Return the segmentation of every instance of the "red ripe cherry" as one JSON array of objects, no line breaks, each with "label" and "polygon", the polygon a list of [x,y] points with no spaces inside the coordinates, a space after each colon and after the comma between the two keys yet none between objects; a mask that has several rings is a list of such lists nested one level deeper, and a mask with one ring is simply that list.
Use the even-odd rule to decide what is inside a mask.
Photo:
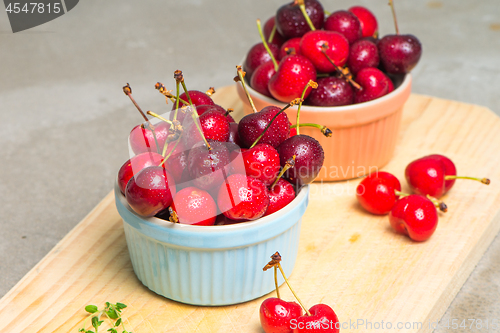
[{"label": "red ripe cherry", "polygon": [[389,213],[395,204],[398,197],[395,191],[401,191],[401,186],[399,181],[396,177],[389,173],[381,171],[370,174],[360,182],[356,189],[356,197],[361,206],[370,213],[378,215],[384,215]]},{"label": "red ripe cherry", "polygon": [[[199,118],[199,124],[204,136],[206,140],[210,140],[222,142],[226,142],[229,138],[229,122],[225,114],[215,110],[204,112]],[[183,135],[184,143],[187,148],[191,147],[197,143],[202,141],[203,139],[199,130],[195,123],[192,120],[188,125],[184,124],[185,135]]]},{"label": "red ripe cherry", "polygon": [[280,158],[276,149],[270,145],[265,143],[261,143],[247,150],[242,153],[243,160],[245,165],[246,175],[260,180],[267,186],[273,184],[280,170]]},{"label": "red ripe cherry", "polygon": [[371,40],[366,38],[358,40],[351,45],[347,65],[350,70],[352,74],[356,75],[361,69],[368,67],[378,67],[380,60],[377,45]]},{"label": "red ripe cherry", "polygon": [[264,95],[273,98],[269,90],[269,82],[272,76],[276,74],[274,63],[271,61],[264,63],[257,67],[250,79],[250,86],[256,91]]},{"label": "red ripe cherry", "polygon": [[438,221],[438,216],[437,211],[433,203],[426,197],[419,195],[409,195],[398,200],[392,209],[389,215],[389,220],[392,227],[396,232],[407,235],[414,241],[424,241],[431,237],[437,227]]},{"label": "red ripe cherry", "polygon": [[456,172],[456,168],[453,162],[445,156],[437,154],[425,156],[410,163],[405,170],[405,176],[410,187],[415,193],[432,196],[438,198],[445,194],[453,186],[456,179],[468,179],[477,181],[489,186],[490,180],[486,178],[477,178],[473,177],[457,176]]},{"label": "red ripe cherry", "polygon": [[391,92],[394,88],[393,84],[389,77],[383,73],[383,72],[376,68],[367,67],[360,70],[357,75],[355,80],[361,87],[361,89],[355,89],[354,102],[359,103],[370,101],[383,96]]},{"label": "red ripe cherry", "polygon": [[163,156],[157,153],[153,152],[145,152],[137,155],[128,160],[123,164],[119,170],[117,182],[121,192],[123,193],[125,192],[125,188],[128,182],[133,176],[146,167],[151,166],[157,166],[163,161]]},{"label": "red ripe cherry", "polygon": [[300,50],[300,46],[301,38],[299,37],[295,37],[297,38],[292,38],[286,41],[280,48],[279,55],[279,59],[281,59],[290,54],[301,54]]},{"label": "red ripe cherry", "polygon": [[325,304],[317,304],[309,309],[311,316],[306,315],[300,316],[295,320],[291,320],[291,326],[293,329],[293,333],[321,333],[319,332],[338,333],[340,330],[340,324],[337,316],[333,309],[329,306]]},{"label": "red ripe cherry", "polygon": [[[250,79],[257,67],[264,63],[271,61],[271,57],[267,51],[263,43],[259,43],[252,46],[252,47],[247,54],[243,68],[246,73],[246,76]],[[269,47],[274,57],[278,58],[279,51],[279,47],[274,44],[268,44],[268,48]]]},{"label": "red ripe cherry", "polygon": [[348,40],[349,44],[351,44],[357,40],[362,37],[362,30],[360,22],[356,16],[352,13],[344,10],[340,10],[333,13],[326,18],[324,25],[324,30],[333,31],[340,33]]},{"label": "red ripe cherry", "polygon": [[159,149],[163,149],[163,147],[167,138],[170,125],[164,121],[154,125],[154,130],[156,137],[156,141],[152,131],[148,128],[144,128],[140,125],[135,126],[130,133],[129,138],[129,143],[132,150],[135,154],[139,154],[145,152],[159,152],[156,143],[158,142]]},{"label": "red ripe cherry", "polygon": [[295,162],[294,167],[287,170],[284,175],[293,184],[298,187],[312,182],[317,176],[321,170],[324,160],[324,152],[320,143],[315,139],[309,136],[300,134],[290,137],[277,147],[280,158],[280,163],[283,168],[289,160],[295,156]]},{"label": "red ripe cherry", "polygon": [[354,102],[354,91],[351,85],[343,79],[334,76],[330,77],[319,78],[317,81],[318,86],[316,89],[312,90],[309,96],[305,102],[305,104],[315,106],[338,106],[349,105]]},{"label": "red ripe cherry", "polygon": [[261,325],[265,333],[290,333],[292,332],[290,320],[297,318],[302,315],[302,309],[300,305],[295,302],[288,302],[278,298],[272,297],[264,300],[261,305],[259,311]]},{"label": "red ripe cherry", "polygon": [[202,105],[196,106],[196,110],[199,116],[208,111],[216,111],[221,113],[224,114],[229,122],[235,122],[234,118],[221,106],[216,104],[212,104],[214,105]]},{"label": "red ripe cherry", "polygon": [[176,212],[179,219],[179,223],[193,225],[202,225],[206,226],[214,224],[216,219],[217,211],[216,203],[209,193],[195,187],[186,187],[178,192],[174,197],[172,207]]},{"label": "red ripe cherry", "polygon": [[322,51],[322,46],[326,44],[326,53],[335,64],[336,66],[341,67],[346,64],[349,54],[349,42],[342,34],[332,31],[317,30],[306,33],[301,39],[300,48],[301,54],[308,58],[319,72],[329,73],[335,71],[336,68],[331,63]]},{"label": "red ripe cherry", "polygon": [[[211,105],[215,104],[210,96],[209,96],[204,92],[203,92],[196,90],[188,90],[189,96],[190,97],[193,104],[193,105],[197,106],[202,105]],[[179,98],[189,103],[189,100],[185,92],[181,94],[180,94]],[[176,104],[177,103],[173,103],[172,111],[173,110],[175,110]],[[179,102],[179,108],[185,105],[181,102]]]},{"label": "red ripe cherry", "polygon": [[209,151],[206,146],[199,144],[190,149],[187,161],[187,167],[194,186],[201,189],[209,191],[218,189],[225,179],[226,167],[230,162],[230,153],[224,144],[220,142],[214,141],[210,143],[211,148]]},{"label": "red ripe cherry", "polygon": [[[444,169],[445,178],[447,176],[456,176],[457,174],[457,170],[455,164],[447,157],[443,155],[437,154],[434,154],[426,156],[426,158],[439,160],[442,164]],[[449,179],[445,179],[445,187],[444,191],[445,193],[449,191],[454,184],[456,180],[455,178]]]},{"label": "red ripe cherry", "polygon": [[[296,0],[292,2],[284,5],[279,8],[276,14],[276,24],[278,32],[287,39],[298,37],[302,37],[307,32],[311,30]],[[324,19],[324,10],[320,2],[315,0],[304,0],[306,12],[316,29],[320,29],[323,27]]]},{"label": "red ripe cherry", "polygon": [[[274,117],[280,112],[280,108],[273,106],[268,106],[263,108],[260,112],[249,114],[243,117],[238,124],[238,130],[239,136],[243,144],[243,147],[250,147],[262,133]],[[290,127],[290,123],[288,117],[285,112],[281,112],[271,124],[269,128],[258,142],[261,143],[267,143],[276,148],[285,140],[289,137]]]},{"label": "red ripe cherry", "polygon": [[151,166],[143,169],[131,178],[125,189],[125,193],[126,199],[131,208],[139,215],[147,217],[151,217],[170,206],[173,201],[173,197],[176,192],[175,182],[173,178],[165,168],[158,166]]},{"label": "red ripe cherry", "polygon": [[190,180],[189,173],[187,169],[187,162],[188,150],[186,150],[182,141],[178,142],[172,142],[168,144],[165,156],[169,156],[165,163],[164,167],[168,170],[173,177],[178,187],[182,184],[187,182]]},{"label": "red ripe cherry", "polygon": [[379,40],[377,45],[379,50],[381,64],[387,73],[394,74],[405,74],[409,72],[417,65],[422,53],[422,46],[419,40],[414,36],[409,34],[405,35],[388,35]]},{"label": "red ripe cherry", "polygon": [[354,6],[350,8],[349,7],[348,11],[354,14],[359,19],[362,31],[362,37],[372,37],[377,38],[378,34],[378,24],[375,15],[370,11],[366,8],[361,6]]},{"label": "red ripe cherry", "polygon": [[[275,25],[275,16],[272,16],[265,22],[263,30],[264,36],[266,40],[267,41],[268,41],[273,29],[274,29]],[[276,30],[273,38],[271,42],[272,44],[276,44],[279,47],[285,42],[285,38]]]},{"label": "red ripe cherry", "polygon": [[220,210],[225,216],[233,220],[242,221],[254,220],[262,217],[265,213],[269,205],[269,193],[267,188],[263,182],[254,178],[239,174],[233,174],[228,177],[222,185],[219,190],[217,199],[217,203]]},{"label": "red ripe cherry", "polygon": [[292,184],[285,180],[280,178],[276,184],[269,190],[270,196],[270,201],[269,206],[265,214],[265,216],[269,215],[283,208],[291,202],[296,196],[295,190]]},{"label": "red ripe cherry", "polygon": [[[288,103],[294,99],[302,96],[302,93],[309,81],[316,81],[316,70],[312,62],[307,58],[301,55],[288,55],[282,59],[278,67],[277,73],[269,80],[269,90],[273,97],[281,102]],[[304,98],[306,99],[312,89],[309,87],[306,91]]]},{"label": "red ripe cherry", "polygon": [[411,162],[405,169],[405,177],[413,193],[424,195],[429,195],[436,198],[440,198],[445,192],[445,182],[444,178],[445,176],[443,163],[438,159],[429,159],[424,157]]}]

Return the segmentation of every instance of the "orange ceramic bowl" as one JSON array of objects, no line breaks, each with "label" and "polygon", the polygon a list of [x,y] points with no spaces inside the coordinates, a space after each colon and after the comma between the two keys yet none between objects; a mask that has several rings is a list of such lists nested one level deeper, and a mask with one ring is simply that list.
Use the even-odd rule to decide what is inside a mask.
[{"label": "orange ceramic bowl", "polygon": [[[315,123],[326,126],[333,131],[332,137],[325,137],[318,129],[309,127],[300,127],[300,133],[310,135],[320,142],[325,152],[324,166],[315,181],[335,181],[356,178],[377,170],[389,162],[394,152],[400,128],[403,107],[411,92],[412,77],[408,73],[394,91],[380,98],[367,102],[345,106],[329,107],[317,107],[302,105],[300,115],[300,123]],[[284,104],[257,92],[246,84],[257,110],[269,105],[284,106]],[[243,102],[245,115],[253,111],[239,82],[237,88],[240,97]],[[286,112],[291,122],[295,124],[297,106],[289,108]]]}]

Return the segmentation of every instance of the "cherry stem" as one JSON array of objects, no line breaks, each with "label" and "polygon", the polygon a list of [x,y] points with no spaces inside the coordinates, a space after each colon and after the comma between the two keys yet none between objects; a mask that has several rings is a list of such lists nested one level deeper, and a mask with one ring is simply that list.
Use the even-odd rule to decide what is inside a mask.
[{"label": "cherry stem", "polygon": [[471,180],[478,181],[486,185],[489,185],[490,183],[490,179],[486,178],[480,178],[464,176],[460,176],[448,175],[444,177],[445,180],[460,179],[467,179]]},{"label": "cherry stem", "polygon": [[300,102],[297,110],[296,123],[297,135],[300,135],[299,130],[300,126],[299,121],[300,110],[302,105],[302,103],[305,97],[305,94],[308,88],[310,87],[314,89],[316,89],[318,86],[319,85],[315,82],[311,80],[306,84],[306,85],[303,90],[301,98],[301,102]]},{"label": "cherry stem", "polygon": [[271,43],[274,38],[275,35],[277,30],[276,24],[275,23],[272,29],[269,37],[267,42],[270,43]]},{"label": "cherry stem", "polygon": [[306,10],[304,0],[296,0],[295,3],[298,4],[301,11],[307,23],[312,31],[315,31],[316,29],[311,20]]},{"label": "cherry stem", "polygon": [[[165,163],[175,150],[181,140],[181,137],[179,137],[176,142],[174,146],[167,156],[163,155],[165,154],[167,145],[165,145],[164,151],[162,155],[164,158],[160,164],[158,165],[161,166]],[[182,137],[182,134],[181,135]]]},{"label": "cherry stem", "polygon": [[361,90],[361,86],[352,79],[352,75],[349,70],[348,68],[341,68],[335,64],[333,60],[329,57],[326,51],[328,48],[328,43],[324,43],[321,47],[321,51],[339,74],[347,81],[353,85],[356,89]]},{"label": "cherry stem", "polygon": [[210,145],[206,139],[203,132],[202,128],[200,126],[198,118],[200,118],[199,117],[195,108],[194,110],[194,107],[192,107],[186,112],[190,112],[194,123],[200,133],[202,138],[208,149],[209,150],[211,150],[212,149]]},{"label": "cherry stem", "polygon": [[261,23],[260,19],[258,19],[256,20],[259,33],[260,36],[264,46],[266,50],[271,58],[272,62],[273,62],[275,71],[279,70],[278,69],[278,64],[268,45],[268,44],[266,41],[262,31]]},{"label": "cherry stem", "polygon": [[243,71],[241,66],[236,66],[238,76],[233,79],[237,82],[240,81],[244,90],[248,100],[251,106],[254,113],[256,113],[258,112],[250,95],[249,94],[245,84],[244,79],[246,72]]},{"label": "cherry stem", "polygon": [[[437,208],[441,211],[443,212],[447,212],[447,205],[443,202],[429,195],[426,195],[426,196],[434,205]],[[409,196],[410,194],[402,192],[395,190],[395,194],[398,196],[403,197]]]},{"label": "cherry stem", "polygon": [[279,289],[277,274],[277,268],[278,267],[274,266],[274,275],[275,285],[277,297],[279,299],[281,299]]},{"label": "cherry stem", "polygon": [[302,103],[303,100],[299,98],[293,100],[284,107],[278,112],[276,114],[267,125],[265,129],[263,131],[257,138],[254,142],[249,148],[250,149],[254,147],[264,135],[269,128],[273,122],[278,116],[280,114],[290,107],[296,105],[300,103]]},{"label": "cherry stem", "polygon": [[170,214],[169,221],[173,223],[179,223],[179,219],[177,214],[175,210],[174,210],[170,205],[168,209]]},{"label": "cherry stem", "polygon": [[136,102],[134,98],[132,96],[132,90],[128,82],[127,85],[123,87],[123,89],[124,93],[128,96],[134,105],[140,113],[147,123],[149,120],[142,110]]},{"label": "cherry stem", "polygon": [[[163,83],[159,82],[155,83],[155,88],[168,99],[169,99],[174,103],[176,103],[176,108],[177,110],[179,106],[179,102],[181,102],[186,105],[189,104],[189,103],[179,97],[179,86],[177,86],[177,96],[173,96],[170,91],[168,91],[165,87]],[[168,105],[168,101],[167,99],[167,103]]]},{"label": "cherry stem", "polygon": [[180,97],[179,99],[180,93],[180,82],[178,81],[176,81],[176,102],[174,115],[173,119],[176,120],[177,118],[178,111],[179,107],[179,103]]},{"label": "cherry stem", "polygon": [[187,97],[190,105],[193,105],[193,103],[191,99],[188,91],[185,84],[183,75],[182,71],[178,70],[177,69],[174,73],[174,77],[177,83],[179,83],[180,82]]},{"label": "cherry stem", "polygon": [[[323,134],[327,137],[331,137],[332,136],[332,132],[328,127],[313,123],[302,123],[298,125],[301,127],[312,127],[320,129]],[[296,128],[297,126],[297,124],[293,124],[295,125],[291,125],[290,128]]]},{"label": "cherry stem", "polygon": [[274,186],[278,183],[279,180],[287,170],[294,167],[295,165],[295,163],[296,155],[294,155],[288,160],[287,160],[284,166],[278,175],[276,179],[272,185],[271,184],[270,190],[273,190]]},{"label": "cherry stem", "polygon": [[159,119],[169,124],[170,124],[171,128],[174,126],[173,122],[151,111],[147,111],[147,114]]},{"label": "cherry stem", "polygon": [[205,93],[206,95],[210,97],[216,92],[214,87],[209,87],[209,88]]},{"label": "cherry stem", "polygon": [[301,301],[293,289],[288,281],[284,272],[279,262],[278,261],[277,265],[284,279],[290,290],[299,303],[307,314],[309,316],[311,316],[311,314]]},{"label": "cherry stem", "polygon": [[389,0],[389,5],[391,8],[394,21],[395,26],[396,34],[399,35],[399,31],[397,21],[394,5],[393,0]]}]

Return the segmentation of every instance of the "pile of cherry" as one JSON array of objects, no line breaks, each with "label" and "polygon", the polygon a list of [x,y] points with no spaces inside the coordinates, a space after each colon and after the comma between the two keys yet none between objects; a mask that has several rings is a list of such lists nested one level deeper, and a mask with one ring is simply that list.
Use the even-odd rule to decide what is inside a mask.
[{"label": "pile of cherry", "polygon": [[407,235],[414,241],[424,241],[430,238],[436,229],[438,222],[438,213],[436,207],[443,212],[447,212],[447,206],[438,200],[451,189],[457,179],[469,179],[478,181],[486,185],[490,184],[490,180],[486,178],[480,178],[457,176],[456,166],[448,157],[438,154],[434,154],[423,157],[411,162],[405,169],[405,178],[413,194],[402,193],[400,181],[393,175],[387,172],[381,171],[370,174],[359,183],[356,190],[356,196],[361,206],[369,212],[378,215],[384,215],[389,214],[389,220],[392,227],[396,232]]},{"label": "pile of cherry", "polygon": [[316,0],[295,0],[280,7],[275,15],[267,20],[262,31],[259,19],[257,22],[262,42],[254,45],[247,54],[242,68],[247,72],[247,81],[255,91],[285,103],[300,96],[303,88],[310,79],[318,83],[318,88],[314,90],[310,89],[306,92],[304,104],[315,106],[338,106],[369,101],[383,96],[394,90],[394,82],[390,79],[398,80],[416,66],[421,56],[422,50],[421,44],[415,36],[399,34],[393,3],[390,1],[397,33],[378,38],[378,24],[374,14],[364,7],[358,6],[334,12],[327,16],[320,2]]},{"label": "pile of cherry", "polygon": [[[129,144],[134,156],[124,163],[118,173],[118,184],[130,207],[138,214],[145,217],[156,216],[172,222],[196,225],[217,225],[254,220],[273,213],[288,205],[296,196],[301,187],[313,181],[323,165],[324,151],[318,141],[309,136],[300,134],[298,123],[292,126],[285,111],[288,107],[298,104],[300,109],[302,99],[293,100],[284,108],[269,106],[246,116],[236,123],[228,110],[214,103],[210,95],[215,92],[212,87],[207,93],[186,89],[182,72],[177,70],[174,74],[178,90],[175,96],[160,83],[155,86],[167,99],[173,101],[172,111],[162,116],[150,111],[146,112],[157,122],[150,121],[135,101],[129,84],[123,89],[147,122],[133,128],[129,137]],[[237,65],[238,75],[235,80],[243,83],[245,72]],[[318,125],[326,136],[328,130]],[[180,94],[180,85],[185,91]],[[306,87],[315,83],[310,81]]]}]

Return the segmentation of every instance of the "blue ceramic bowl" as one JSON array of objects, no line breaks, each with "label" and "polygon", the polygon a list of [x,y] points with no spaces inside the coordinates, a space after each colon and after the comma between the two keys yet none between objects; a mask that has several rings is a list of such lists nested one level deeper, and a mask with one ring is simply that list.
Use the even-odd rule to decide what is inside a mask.
[{"label": "blue ceramic bowl", "polygon": [[274,290],[275,286],[272,270],[264,272],[263,268],[270,260],[270,256],[277,251],[283,256],[282,266],[287,275],[291,274],[297,255],[301,220],[307,206],[309,190],[308,186],[303,187],[291,203],[279,211],[255,221],[222,226],[196,226],[171,223],[157,218],[144,218],[137,215],[128,205],[125,198],[116,185],[115,187],[116,207],[123,220],[126,239],[134,271],[141,282],[156,293],[173,300],[194,305],[225,305],[245,302],[262,296]]}]

